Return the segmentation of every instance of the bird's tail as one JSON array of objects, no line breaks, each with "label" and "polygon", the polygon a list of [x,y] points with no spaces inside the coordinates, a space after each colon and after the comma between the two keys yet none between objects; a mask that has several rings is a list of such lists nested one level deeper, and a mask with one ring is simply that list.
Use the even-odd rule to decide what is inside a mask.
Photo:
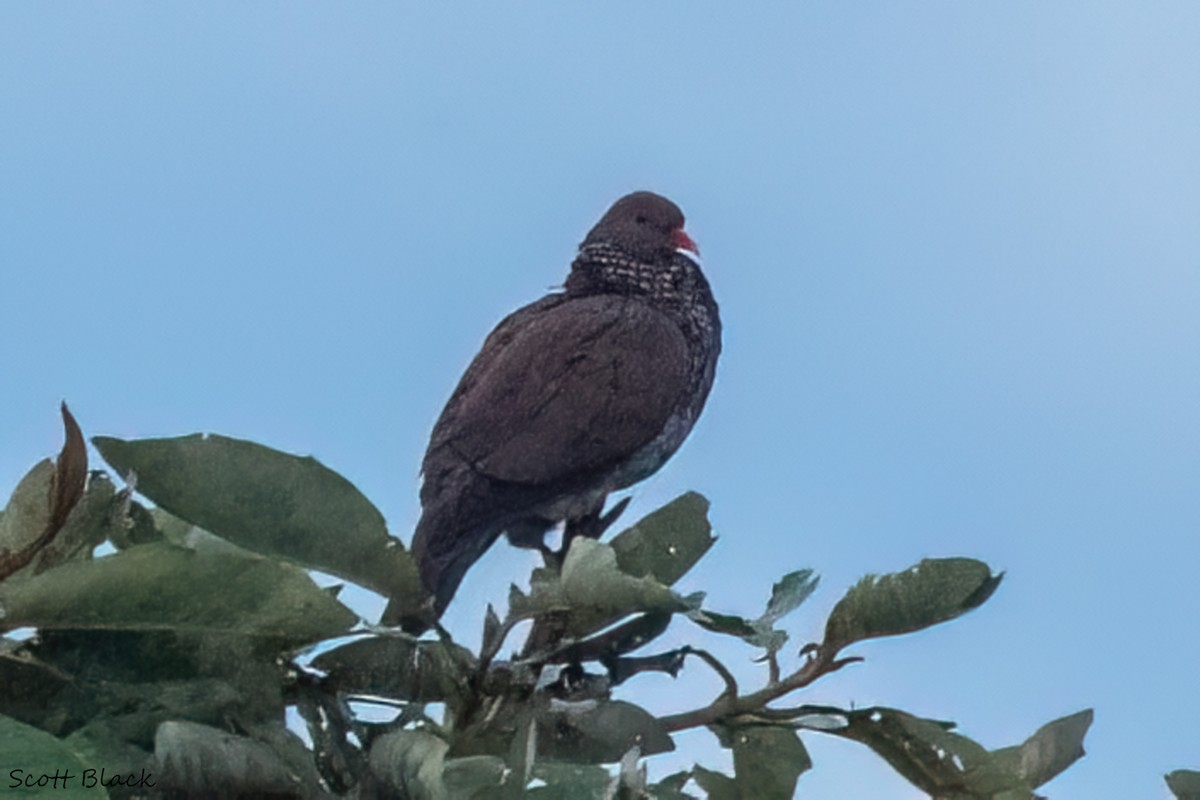
[{"label": "bird's tail", "polygon": [[460,526],[454,515],[440,514],[435,506],[425,510],[417,526],[412,542],[412,553],[417,563],[421,580],[432,599],[431,607],[423,617],[399,616],[386,611],[383,618],[385,622],[397,622],[409,633],[418,634],[429,628],[433,622],[441,617],[469,569],[497,539],[501,531],[495,525],[483,524]]}]

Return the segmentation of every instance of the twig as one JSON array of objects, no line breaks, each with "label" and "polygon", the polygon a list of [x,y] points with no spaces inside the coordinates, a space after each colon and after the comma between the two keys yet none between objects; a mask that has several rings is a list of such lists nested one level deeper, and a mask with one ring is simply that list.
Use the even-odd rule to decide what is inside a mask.
[{"label": "twig", "polygon": [[659,719],[668,732],[672,732],[712,724],[725,717],[741,714],[760,712],[767,704],[795,690],[806,687],[820,678],[854,662],[861,661],[861,657],[850,657],[839,659],[818,649],[800,669],[780,681],[772,683],[760,690],[741,697],[724,693],[708,706],[677,714],[665,716]]},{"label": "twig", "polygon": [[708,664],[721,677],[725,684],[725,689],[718,697],[714,705],[723,698],[738,698],[739,688],[736,680],[732,673],[712,654],[702,649],[686,646],[681,649],[685,655],[695,655]]},{"label": "twig", "polygon": [[780,681],[781,671],[778,658],[778,650],[770,650],[767,655],[769,674],[768,684],[771,685],[778,683]]},{"label": "twig", "polygon": [[480,680],[485,676],[492,662],[502,647],[503,643],[516,625],[526,618],[514,614],[510,611],[505,620],[501,623],[491,647],[481,652],[477,674]]}]

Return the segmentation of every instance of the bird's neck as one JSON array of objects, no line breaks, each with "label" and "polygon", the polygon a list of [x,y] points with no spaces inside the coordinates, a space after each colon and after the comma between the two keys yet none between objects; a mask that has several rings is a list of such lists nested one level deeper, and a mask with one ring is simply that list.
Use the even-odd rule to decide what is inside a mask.
[{"label": "bird's neck", "polygon": [[646,261],[631,255],[619,248],[605,244],[588,244],[581,248],[564,286],[568,295],[616,294],[645,297],[650,304],[676,307],[691,305],[709,292],[707,283],[695,262],[683,255],[675,253],[655,262]]}]

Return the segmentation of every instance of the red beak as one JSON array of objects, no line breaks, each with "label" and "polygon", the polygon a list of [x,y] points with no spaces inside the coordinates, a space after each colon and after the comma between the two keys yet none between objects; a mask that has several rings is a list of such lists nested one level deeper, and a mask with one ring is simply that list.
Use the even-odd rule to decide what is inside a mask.
[{"label": "red beak", "polygon": [[700,253],[696,244],[681,227],[672,233],[672,242],[676,248],[682,249],[691,252],[699,257]]}]

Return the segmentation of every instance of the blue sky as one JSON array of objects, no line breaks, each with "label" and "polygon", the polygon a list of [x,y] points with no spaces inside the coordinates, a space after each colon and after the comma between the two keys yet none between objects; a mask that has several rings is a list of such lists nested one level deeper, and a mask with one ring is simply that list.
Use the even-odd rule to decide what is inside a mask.
[{"label": "blue sky", "polygon": [[[636,516],[690,487],[708,494],[721,542],[683,587],[708,590],[716,606],[754,614],[781,572],[811,565],[824,584],[791,623],[797,641],[819,637],[825,612],[861,573],[899,570],[928,555],[974,555],[1008,575],[982,610],[940,629],[854,648],[869,660],[829,678],[799,700],[861,706],[880,703],[951,720],[989,747],[1015,743],[1051,718],[1094,705],[1087,757],[1047,788],[1054,797],[1165,797],[1161,773],[1199,763],[1195,584],[1200,498],[1200,7],[1190,3],[901,3],[744,5],[613,2],[599,10],[583,4],[5,4],[0,10],[0,492],[58,444],[57,402],[66,397],[87,433],[138,436],[217,431],[316,456],[362,487],[406,541],[417,514],[417,469],[429,429],[462,369],[497,319],[562,281],[577,242],[613,198],[636,188],[659,190],[683,207],[723,313],[726,344],[707,411],[688,443],[660,474],[634,490]],[[919,797],[869,752],[810,735],[816,769],[800,779],[804,797]],[[482,604],[528,570],[528,555],[496,549],[470,576],[448,619],[473,642]],[[658,711],[705,702],[720,688],[698,669],[639,698]],[[680,737],[681,762],[722,763],[705,733]],[[747,683],[757,668],[729,651]]]}]

